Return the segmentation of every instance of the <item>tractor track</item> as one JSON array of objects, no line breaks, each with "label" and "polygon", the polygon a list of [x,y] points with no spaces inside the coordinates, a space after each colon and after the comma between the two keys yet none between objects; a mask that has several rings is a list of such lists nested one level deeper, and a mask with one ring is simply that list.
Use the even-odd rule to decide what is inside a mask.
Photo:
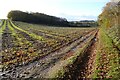
[{"label": "tractor track", "polygon": [[74,63],[71,65],[67,66],[69,70],[69,71],[65,73],[64,77],[61,79],[65,80],[64,79],[74,80],[72,79],[77,80],[82,79],[80,80],[88,79],[89,80],[94,72],[93,73],[94,69],[94,65],[96,56],[96,47],[98,40],[97,36],[98,32],[98,30],[95,36],[91,41],[90,45],[88,47],[85,51],[83,56],[79,56],[75,62],[76,63]]}]

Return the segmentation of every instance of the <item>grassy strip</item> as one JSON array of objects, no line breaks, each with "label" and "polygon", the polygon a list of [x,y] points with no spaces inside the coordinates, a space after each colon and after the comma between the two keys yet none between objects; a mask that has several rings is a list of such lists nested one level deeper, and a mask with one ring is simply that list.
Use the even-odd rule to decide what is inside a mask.
[{"label": "grassy strip", "polygon": [[82,56],[84,53],[84,52],[90,44],[92,39],[93,39],[95,35],[92,35],[91,39],[90,37],[89,40],[85,43],[87,44],[82,47],[83,48],[78,48],[74,54],[74,55],[70,57],[65,60],[59,61],[48,73],[47,78],[51,78],[54,79],[58,78],[62,78],[64,75],[68,70],[67,66],[71,64],[75,64],[74,63],[78,57]]},{"label": "grassy strip", "polygon": [[6,27],[6,21],[6,20],[2,22],[4,22],[1,28],[0,29],[0,34],[2,34]]},{"label": "grassy strip", "polygon": [[10,21],[11,25],[15,28],[23,32],[24,32],[30,36],[35,39],[42,40],[44,40],[43,37],[37,35],[33,33],[29,33],[29,32],[22,29],[16,26],[11,22],[13,21]]},{"label": "grassy strip", "polygon": [[[93,75],[93,78],[120,78],[119,75],[120,74],[119,69],[120,68],[119,65],[120,67],[119,62],[120,58],[118,57],[119,53],[119,52],[114,46],[111,39],[107,36],[109,35],[106,35],[105,30],[104,28],[100,28],[99,37],[99,44],[97,50],[98,50],[97,53],[96,62],[95,67],[96,65],[95,72]],[[100,75],[102,74],[103,76]],[[106,60],[103,60],[104,59]]]},{"label": "grassy strip", "polygon": [[[17,43],[15,44],[24,45],[22,42],[24,42],[22,41],[23,39],[24,38],[20,38],[17,34],[17,33],[14,29],[10,24],[8,21],[8,27],[12,33],[12,37],[13,36],[17,39]],[[25,40],[27,41],[23,41],[27,44],[31,45],[29,41]]]}]

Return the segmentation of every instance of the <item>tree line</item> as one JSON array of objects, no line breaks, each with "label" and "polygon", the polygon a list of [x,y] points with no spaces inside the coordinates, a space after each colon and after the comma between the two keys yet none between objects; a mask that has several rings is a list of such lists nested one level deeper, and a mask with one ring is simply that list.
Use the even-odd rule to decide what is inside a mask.
[{"label": "tree line", "polygon": [[52,16],[41,13],[35,13],[31,12],[31,13],[19,11],[20,10],[13,10],[15,11],[10,11],[7,16],[9,20],[10,19],[14,21],[19,21],[31,23],[40,24],[50,25],[61,26],[68,26],[68,22],[67,19],[63,18],[55,17],[57,16]]},{"label": "tree line", "polygon": [[94,27],[98,26],[98,25],[97,21],[91,20],[83,20],[79,21],[73,21],[69,22],[69,25],[72,27]]}]

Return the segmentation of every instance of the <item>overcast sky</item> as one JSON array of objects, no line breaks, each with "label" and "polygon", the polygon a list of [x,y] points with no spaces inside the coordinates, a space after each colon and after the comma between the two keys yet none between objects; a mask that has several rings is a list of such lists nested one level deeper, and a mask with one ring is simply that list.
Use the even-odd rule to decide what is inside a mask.
[{"label": "overcast sky", "polygon": [[66,18],[68,21],[75,20],[83,20],[87,19],[91,20],[92,19],[96,20],[98,15],[101,13],[103,8],[108,1],[109,3],[109,0],[0,0],[0,19],[8,18],[6,17],[8,12],[12,10],[18,10],[32,12],[37,12],[44,13],[50,15],[54,15],[54,16]]}]

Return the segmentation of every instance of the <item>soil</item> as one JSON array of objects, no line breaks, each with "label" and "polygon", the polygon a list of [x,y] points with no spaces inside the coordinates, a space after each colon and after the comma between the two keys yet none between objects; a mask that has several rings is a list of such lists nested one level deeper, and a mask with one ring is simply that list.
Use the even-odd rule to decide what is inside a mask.
[{"label": "soil", "polygon": [[84,55],[79,57],[78,58],[75,62],[74,64],[67,66],[68,68],[68,72],[66,72],[64,77],[63,80],[66,79],[73,80],[77,80],[87,78],[85,79],[90,79],[92,75],[94,72],[93,73],[94,69],[94,65],[96,56],[96,49],[98,40],[97,35],[97,33],[95,38],[94,38],[89,46],[84,53]]},{"label": "soil", "polygon": [[[82,42],[84,42],[84,40],[87,40],[87,38],[89,38],[91,33],[92,34],[96,31],[92,31],[88,33],[85,35],[89,35],[88,37],[84,38],[84,36],[81,38],[80,36],[80,38],[75,40],[69,44],[68,44],[65,46],[54,52],[51,53],[53,54],[50,54],[40,58],[40,59],[33,62],[34,63],[30,63],[27,65],[23,65],[16,67],[12,68],[11,70],[5,71],[2,73],[2,77],[7,77],[8,79],[8,77],[12,79],[13,78],[36,78],[36,77],[40,78],[44,78],[44,77],[50,68],[51,67],[53,67],[57,61],[58,62],[63,56],[64,55],[70,50],[75,48],[74,47],[80,44],[81,39],[83,40]],[[68,50],[65,49],[69,48],[68,49]],[[70,54],[66,54],[68,55]]]},{"label": "soil", "polygon": [[[41,41],[34,39],[31,37],[26,33],[16,29],[13,27],[17,34],[20,38],[24,38],[31,43],[33,48],[37,50],[35,52],[39,54],[44,54],[43,56],[39,56],[35,58],[31,58],[33,59],[29,61],[29,62],[18,65],[15,65],[11,67],[11,68],[4,71],[0,72],[0,76],[3,78],[7,78],[11,79],[18,78],[44,78],[51,67],[53,67],[58,61],[69,58],[69,57],[73,56],[74,53],[76,49],[79,45],[79,48],[83,46],[88,39],[95,33],[96,33],[96,28],[95,30],[91,30],[87,32],[81,33],[83,34],[78,35],[78,33],[74,33],[73,35],[75,36],[68,35],[65,35],[69,38],[68,42],[59,40],[59,39],[57,40],[57,38],[51,37],[47,35],[44,34],[46,33],[39,32],[39,35],[43,36],[46,38],[56,39],[56,41],[58,41],[59,44],[57,46],[53,47],[55,45],[47,46],[49,45]],[[73,67],[69,69],[72,70],[68,73],[66,73],[67,75],[66,77],[65,75],[65,79],[74,79],[74,77],[79,78],[84,77],[88,77],[91,75],[91,71],[92,73],[94,67],[92,66],[94,63],[95,55],[96,39],[95,37],[92,41],[91,45],[87,49],[85,53],[82,58],[78,58],[75,63],[75,64],[71,66]],[[2,35],[2,41],[5,43],[2,43],[2,50],[5,50],[6,52],[6,49],[15,47],[18,48],[18,47],[14,45],[15,38],[10,34],[12,34],[9,29],[7,25],[6,24],[6,28],[3,34]],[[20,50],[19,50],[22,54],[25,49],[27,49],[29,52],[30,53],[34,52],[32,48],[31,49],[28,49],[29,47],[28,45],[26,45]],[[15,57],[13,54],[12,56],[15,58]],[[9,52],[9,54],[11,53],[13,52]],[[40,52],[38,51],[41,50]],[[69,37],[71,36],[71,38]],[[26,47],[27,46],[28,46],[27,48]],[[69,76],[70,74],[70,78]]]},{"label": "soil", "polygon": [[8,26],[6,26],[6,30],[5,28],[3,35],[2,33],[2,50],[8,49],[9,48],[13,48],[14,46],[13,42],[15,39],[12,35],[11,37],[11,32],[9,31]]}]

